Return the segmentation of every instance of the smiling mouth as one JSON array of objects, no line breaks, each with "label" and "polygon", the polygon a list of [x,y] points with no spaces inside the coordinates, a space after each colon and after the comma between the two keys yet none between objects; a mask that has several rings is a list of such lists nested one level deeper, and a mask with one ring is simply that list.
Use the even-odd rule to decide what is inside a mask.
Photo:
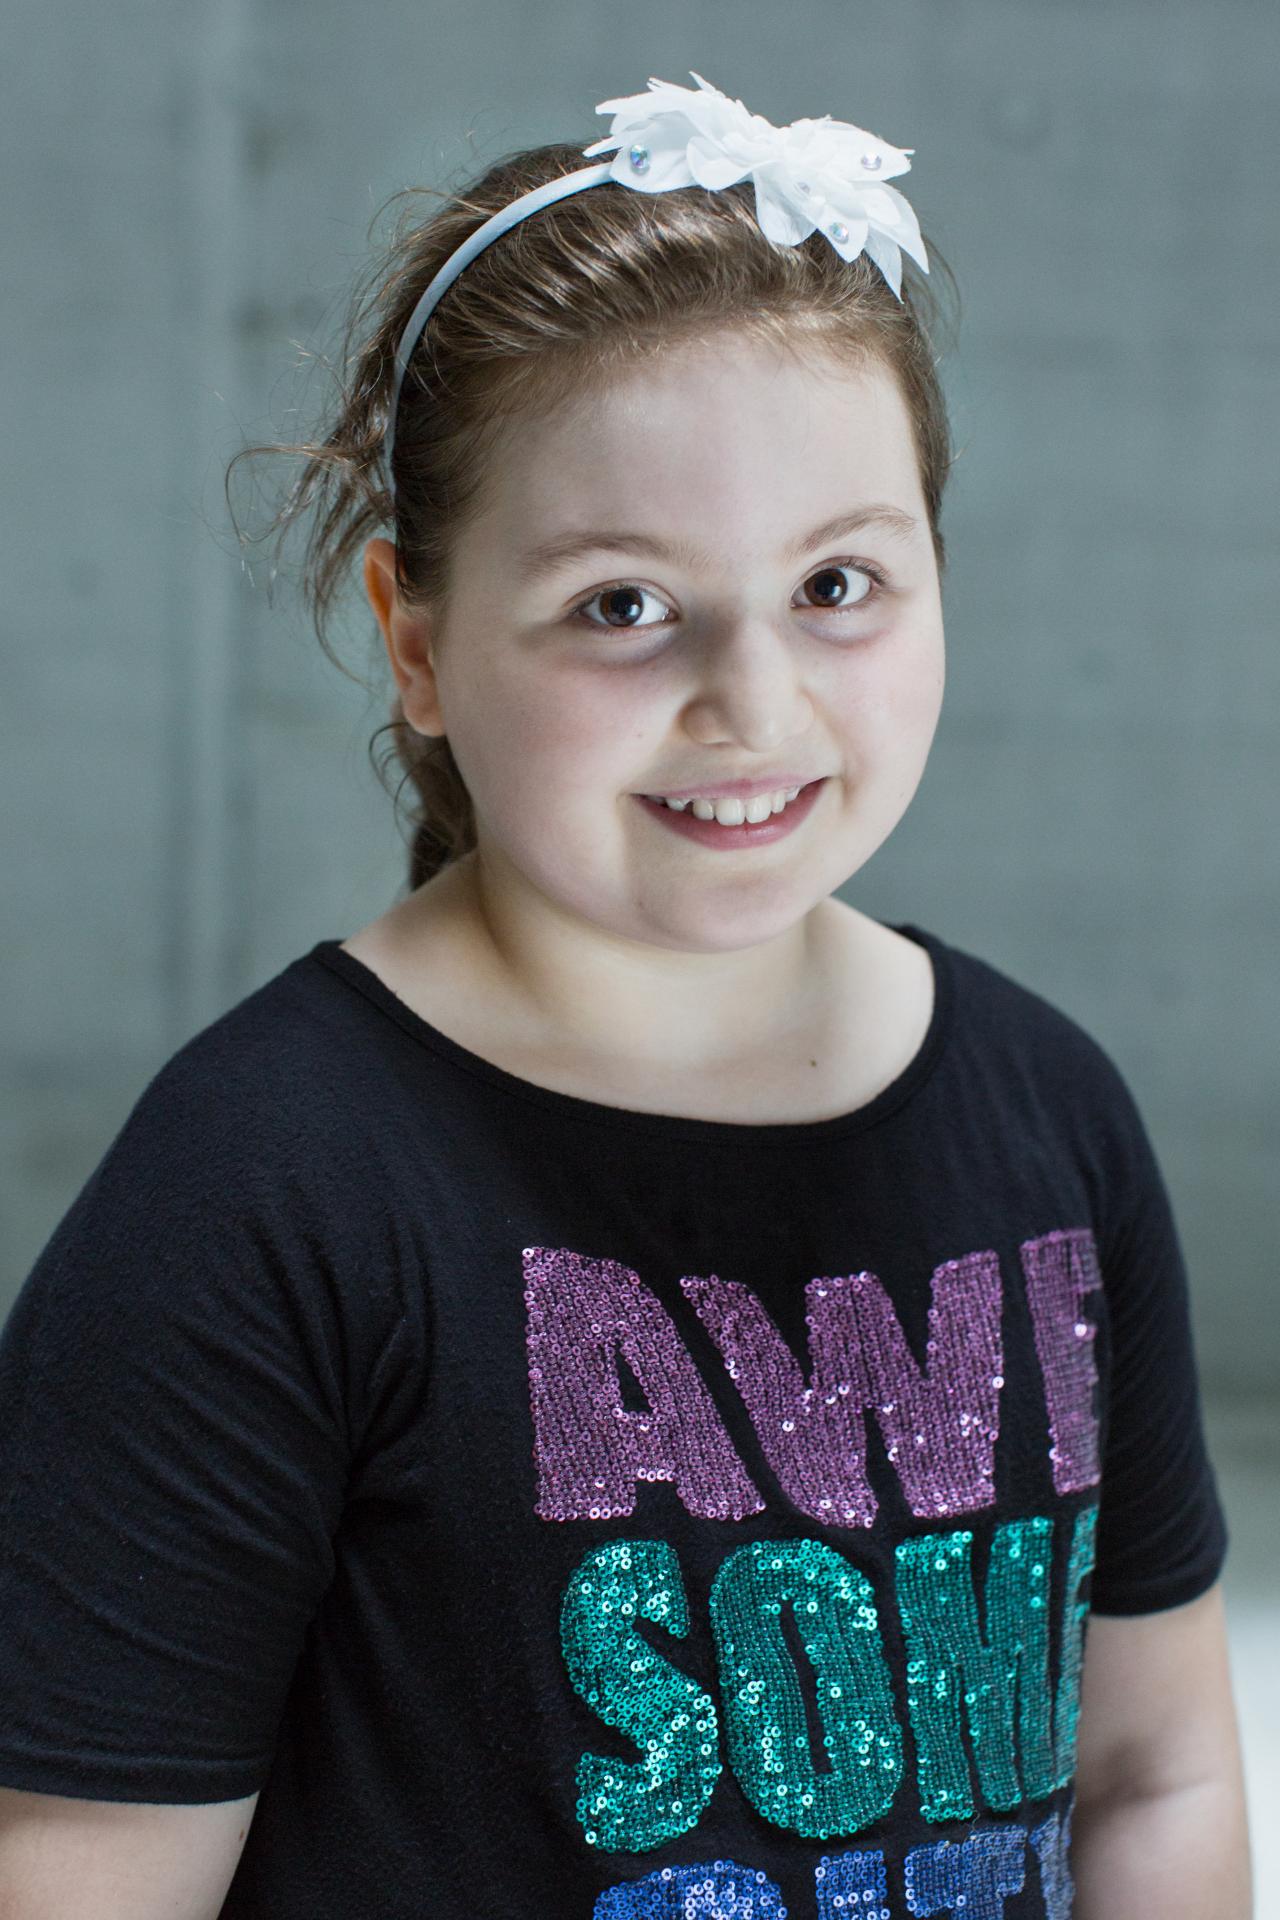
[{"label": "smiling mouth", "polygon": [[[825,776],[796,786],[763,789],[747,798],[734,794],[669,799],[661,793],[639,793],[633,796],[673,812],[708,822],[716,820],[723,825],[763,824],[787,811],[799,798],[821,783]],[[748,816],[748,808],[759,808],[761,802],[769,803],[753,822]],[[716,809],[720,806],[736,817],[720,821]]]},{"label": "smiling mouth", "polygon": [[[824,776],[796,790],[794,799],[788,799],[778,810],[772,808],[758,819],[742,818],[723,820],[713,813],[695,813],[694,804],[706,807],[706,802],[690,803],[682,808],[670,807],[659,797],[638,793],[633,796],[642,807],[652,809],[655,818],[665,815],[664,825],[669,830],[709,846],[728,848],[765,844],[787,837],[801,825],[818,803],[818,797],[828,778]],[[743,813],[740,805],[733,811]]]}]

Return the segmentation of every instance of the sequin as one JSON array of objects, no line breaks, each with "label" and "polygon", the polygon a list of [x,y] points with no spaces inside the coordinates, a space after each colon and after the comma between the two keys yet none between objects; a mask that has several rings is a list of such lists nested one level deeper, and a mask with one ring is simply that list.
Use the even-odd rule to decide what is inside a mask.
[{"label": "sequin", "polygon": [[880,1849],[850,1851],[836,1856],[823,1856],[815,1870],[815,1885],[818,1920],[891,1920],[884,1854]]},{"label": "sequin", "polygon": [[[903,1748],[871,1583],[834,1548],[816,1538],[750,1542],[730,1553],[719,1569],[709,1595],[730,1761],[742,1790],[763,1818],[794,1833],[821,1838],[858,1831],[889,1808],[902,1773]],[[782,1628],[782,1608],[787,1605],[816,1679],[817,1715],[826,1756],[821,1773],[815,1768],[802,1683]]]},{"label": "sequin", "polygon": [[[761,1511],[765,1505],[739,1458],[706,1385],[664,1307],[632,1270],[612,1260],[588,1258],[563,1248],[524,1248],[529,1373],[538,1484],[535,1512],[545,1520],[624,1517],[634,1511],[636,1479],[670,1481],[690,1514],[703,1518],[735,1521]],[[632,1412],[623,1405],[616,1356],[621,1353],[650,1403],[646,1411]]]},{"label": "sequin", "polygon": [[1078,1598],[1079,1588],[1092,1571],[1098,1507],[1095,1503],[1077,1512],[1073,1526],[1066,1581],[1061,1641],[1061,1656],[1055,1718],[1057,1785],[1067,1786],[1075,1774],[1080,1685],[1085,1627],[1090,1602]]},{"label": "sequin", "polygon": [[786,1920],[787,1910],[777,1885],[761,1870],[741,1866],[729,1858],[661,1869],[636,1881],[617,1885],[602,1892],[594,1903],[592,1920]]},{"label": "sequin", "polygon": [[806,1288],[813,1383],[807,1385],[794,1355],[753,1293],[742,1284],[716,1276],[682,1278],[681,1285],[719,1348],[753,1421],[763,1450],[787,1497],[802,1513],[827,1524],[870,1527],[878,1509],[866,1471],[865,1413],[875,1414],[913,1514],[936,1518],[994,1505],[993,1459],[998,1430],[998,1394],[1003,1382],[1001,1338],[1001,1279],[997,1254],[986,1250],[944,1262],[934,1270],[924,1368],[915,1360],[886,1291],[872,1272],[814,1279]]},{"label": "sequin", "polygon": [[1029,1839],[1038,1857],[1045,1914],[1045,1920],[1071,1920],[1074,1890],[1069,1864],[1070,1845],[1073,1804],[1068,1804],[1063,1816],[1055,1813],[1030,1832]]},{"label": "sequin", "polygon": [[1092,1353],[1097,1327],[1080,1312],[1079,1299],[1103,1286],[1093,1234],[1086,1228],[1057,1231],[1023,1243],[1020,1252],[1045,1394],[1051,1440],[1050,1455],[1055,1491],[1066,1494],[1099,1482],[1098,1421],[1095,1399],[1098,1377]]},{"label": "sequin", "polygon": [[1022,1827],[1011,1824],[978,1830],[961,1842],[942,1842],[910,1851],[904,1863],[905,1893],[911,1915],[959,1915],[961,1920],[1002,1920],[1006,1898],[1022,1890],[1026,1836]]},{"label": "sequin", "polygon": [[641,1749],[643,1757],[635,1761],[587,1752],[579,1758],[577,1812],[587,1844],[611,1850],[645,1851],[689,1830],[699,1820],[721,1771],[716,1703],[695,1681],[654,1650],[635,1628],[636,1619],[649,1621],[680,1638],[688,1632],[687,1599],[676,1555],[667,1541],[639,1540],[605,1542],[589,1551],[574,1569],[561,1600],[560,1631],[566,1670],[577,1693],[606,1724],[622,1732]]},{"label": "sequin", "polygon": [[[931,1821],[967,1817],[974,1812],[970,1770],[962,1740],[962,1724],[967,1725],[985,1800],[993,1809],[1010,1810],[1024,1797],[1045,1797],[1057,1784],[1049,1724],[1048,1616],[1053,1521],[1040,1516],[999,1526],[993,1537],[985,1590],[986,1640],[980,1635],[971,1566],[972,1531],[964,1530],[903,1541],[896,1550],[898,1600],[907,1652],[907,1700],[917,1746],[918,1782],[922,1814]],[[1023,1781],[1015,1757],[1015,1698]]]}]

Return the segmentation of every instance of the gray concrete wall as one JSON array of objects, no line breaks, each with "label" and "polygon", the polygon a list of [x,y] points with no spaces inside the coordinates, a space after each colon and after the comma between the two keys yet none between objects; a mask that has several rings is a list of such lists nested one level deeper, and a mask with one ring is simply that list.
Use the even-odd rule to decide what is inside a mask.
[{"label": "gray concrete wall", "polygon": [[[394,0],[183,0],[10,4],[5,36],[3,386],[9,454],[0,472],[6,562],[0,772],[6,834],[0,1060],[0,1309],[153,1073],[185,1038],[320,937],[351,932],[401,888],[404,850],[364,749],[386,706],[331,667],[287,598],[268,603],[261,552],[244,571],[221,495],[224,464],[245,440],[291,435],[321,380],[295,376],[295,341],[330,348],[371,215],[388,194],[533,139],[600,137],[596,100],[697,71],[776,121],[831,111],[917,150],[909,195],[962,282],[963,330],[947,375],[960,454],[947,504],[949,692],[932,760],[907,818],[846,894],[870,913],[922,922],[1002,966],[1083,1021],[1131,1079],[1165,1168],[1188,1253],[1203,1371],[1209,1387],[1271,1389],[1280,1363],[1274,1256],[1280,1069],[1276,1048],[1278,619],[1275,460],[1280,373],[1276,225],[1280,9],[1246,0],[1010,0],[698,4],[430,7]],[[376,656],[356,598],[346,653],[356,667]]]}]

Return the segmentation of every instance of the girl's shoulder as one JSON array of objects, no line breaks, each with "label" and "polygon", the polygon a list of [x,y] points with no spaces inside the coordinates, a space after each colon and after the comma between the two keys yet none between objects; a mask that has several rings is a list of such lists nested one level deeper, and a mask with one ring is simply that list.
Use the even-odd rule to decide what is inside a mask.
[{"label": "girl's shoulder", "polygon": [[310,951],[298,956],[190,1036],[150,1075],[134,1098],[75,1202],[76,1210],[119,1213],[137,1240],[189,1230],[266,1240],[310,1222],[331,1221],[343,1207],[354,1224],[360,1214],[351,1201],[376,1187],[377,1170],[359,1115],[377,1111],[377,1100],[363,1099],[359,1082],[374,1070],[362,1034],[350,1019],[349,997]]},{"label": "girl's shoulder", "polygon": [[1157,1185],[1160,1179],[1144,1113],[1130,1079],[1107,1040],[1050,994],[966,947],[947,942],[945,951],[957,1008],[958,1044],[953,1052],[952,1071],[966,1080],[966,1091],[1016,1112],[1023,1129],[1065,1138],[1104,1195]]},{"label": "girl's shoulder", "polygon": [[953,1074],[982,1081],[996,1094],[1002,1089],[1037,1089],[1056,1108],[1078,1104],[1092,1116],[1105,1109],[1129,1111],[1133,1098],[1119,1067],[1100,1040],[1083,1022],[1040,989],[977,952],[908,921],[896,926],[875,920],[833,899],[829,904],[845,917],[833,922],[846,947],[847,963],[833,968],[832,977],[841,983],[832,1004],[836,1015],[864,1057],[874,1058],[877,1035],[886,1072],[904,1066],[930,1034],[947,1044],[937,1051],[949,1056]]},{"label": "girl's shoulder", "polygon": [[265,1353],[296,1331],[323,1372],[335,1352],[376,1352],[412,1297],[412,1258],[399,1233],[392,1184],[376,1129],[379,1101],[364,1099],[355,1083],[369,1052],[363,1031],[350,1017],[350,997],[311,951],[300,956],[189,1038],[149,1078],[40,1251],[20,1293],[26,1325],[42,1317],[62,1327],[119,1319],[124,1300],[138,1348],[154,1339],[158,1366],[186,1339],[212,1356],[232,1328],[256,1328]]},{"label": "girl's shoulder", "polygon": [[971,1047],[1022,1060],[1027,1069],[1043,1076],[1059,1069],[1073,1080],[1114,1091],[1123,1078],[1113,1058],[1082,1016],[1073,1014],[1047,990],[970,948],[930,935],[931,942],[944,950]]},{"label": "girl's shoulder", "polygon": [[312,949],[296,957],[195,1032],[166,1059],[142,1090],[127,1123],[186,1129],[207,1140],[219,1134],[261,1152],[272,1137],[294,1141],[324,1130],[349,1100],[348,1075],[359,1054],[339,995],[333,994]]}]

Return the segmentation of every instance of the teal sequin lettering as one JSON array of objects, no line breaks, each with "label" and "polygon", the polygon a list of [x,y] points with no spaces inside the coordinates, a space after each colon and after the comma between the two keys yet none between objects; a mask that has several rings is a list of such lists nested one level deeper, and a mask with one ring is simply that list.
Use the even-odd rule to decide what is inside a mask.
[{"label": "teal sequin lettering", "polygon": [[559,1631],[567,1672],[576,1691],[606,1724],[626,1734],[643,1752],[637,1762],[586,1752],[579,1759],[577,1812],[588,1844],[611,1850],[647,1851],[693,1828],[702,1814],[722,1769],[714,1700],[693,1680],[649,1646],[634,1627],[640,1618],[682,1638],[688,1631],[687,1598],[675,1553],[666,1541],[614,1540],[590,1549],[572,1573],[562,1599]]},{"label": "teal sequin lettering", "polygon": [[1038,1516],[998,1527],[992,1542],[985,1596],[986,1642],[980,1636],[971,1567],[972,1531],[967,1529],[904,1541],[896,1549],[898,1601],[907,1647],[907,1703],[917,1743],[921,1812],[931,1821],[968,1817],[973,1813],[972,1782],[960,1735],[965,1716],[986,1803],[1008,1811],[1023,1798],[1014,1751],[1015,1697],[1027,1796],[1043,1797],[1054,1789],[1053,1756],[1049,1726],[1048,1629],[1052,1519]]},{"label": "teal sequin lettering", "polygon": [[1049,1659],[1053,1520],[1047,1516],[1036,1516],[999,1527],[993,1539],[986,1588],[987,1641],[995,1647],[1010,1712],[1015,1686],[1018,1700],[1018,1731],[1022,1794],[1033,1801],[1045,1798],[1057,1787],[1052,1733]]},{"label": "teal sequin lettering", "polygon": [[[729,1555],[719,1569],[710,1594],[730,1763],[747,1798],[766,1819],[791,1831],[816,1839],[854,1833],[888,1810],[902,1774],[903,1750],[871,1583],[839,1553],[818,1539],[749,1542]],[[815,1769],[801,1681],[780,1624],[783,1606],[788,1604],[804,1650],[817,1676],[817,1704],[829,1766],[820,1773]]]},{"label": "teal sequin lettering", "polygon": [[1061,1636],[1061,1657],[1055,1720],[1057,1772],[1057,1785],[1069,1785],[1075,1773],[1081,1667],[1085,1622],[1090,1603],[1078,1599],[1078,1589],[1094,1566],[1094,1543],[1098,1508],[1095,1502],[1077,1513],[1073,1530],[1066,1583]]}]

